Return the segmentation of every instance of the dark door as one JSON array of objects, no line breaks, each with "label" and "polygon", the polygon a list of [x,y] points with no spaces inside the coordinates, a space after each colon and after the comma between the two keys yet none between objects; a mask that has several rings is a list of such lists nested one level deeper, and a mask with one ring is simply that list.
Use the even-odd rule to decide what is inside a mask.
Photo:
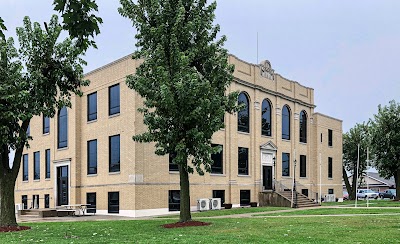
[{"label": "dark door", "polygon": [[57,168],[57,204],[58,206],[65,205],[69,204],[68,183],[68,166],[61,166]]},{"label": "dark door", "polygon": [[272,177],[272,166],[263,166],[263,186],[265,190],[272,190],[272,182],[273,184]]}]

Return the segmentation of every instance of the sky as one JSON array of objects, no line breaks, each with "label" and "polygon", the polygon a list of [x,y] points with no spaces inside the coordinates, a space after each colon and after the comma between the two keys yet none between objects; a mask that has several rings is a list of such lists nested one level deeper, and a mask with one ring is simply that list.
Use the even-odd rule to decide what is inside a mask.
[{"label": "sky", "polygon": [[[315,111],[343,120],[343,132],[346,132],[356,124],[367,120],[377,113],[379,104],[387,105],[390,100],[400,101],[400,82],[398,74],[400,59],[400,0],[351,0],[295,0],[217,0],[216,23],[221,26],[220,34],[228,37],[225,47],[231,53],[243,60],[256,64],[268,58],[275,72],[289,79],[294,80],[305,86],[314,88]],[[101,34],[95,38],[98,48],[89,50],[84,59],[89,63],[84,72],[88,72],[129,54],[135,50],[135,31],[130,21],[118,14],[119,0],[97,0],[100,15],[104,22],[100,28]],[[9,30],[6,35],[15,37],[15,28],[22,25],[23,16],[29,15],[33,21],[41,23],[50,19],[52,12],[52,0],[0,0],[0,14]]]}]

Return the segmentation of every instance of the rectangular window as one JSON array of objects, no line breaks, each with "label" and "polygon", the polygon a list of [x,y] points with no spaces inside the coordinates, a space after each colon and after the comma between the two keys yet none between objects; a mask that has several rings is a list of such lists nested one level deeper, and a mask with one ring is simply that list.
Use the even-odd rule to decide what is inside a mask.
[{"label": "rectangular window", "polygon": [[240,206],[243,206],[250,205],[250,190],[240,190]]},{"label": "rectangular window", "polygon": [[120,135],[109,136],[109,172],[120,172]]},{"label": "rectangular window", "polygon": [[27,209],[28,207],[28,199],[27,195],[22,195],[22,200],[21,198],[22,202],[22,209]]},{"label": "rectangular window", "polygon": [[29,124],[26,132],[27,136],[30,136],[30,124]]},{"label": "rectangular window", "polygon": [[225,200],[225,190],[213,190],[212,193],[212,197],[215,198],[220,198],[221,200],[221,206],[224,207],[225,205],[224,206]]},{"label": "rectangular window", "polygon": [[28,181],[29,177],[28,172],[28,154],[24,154],[23,157],[23,181]]},{"label": "rectangular window", "polygon": [[97,140],[92,140],[87,142],[87,174],[89,175],[93,174],[97,174]]},{"label": "rectangular window", "polygon": [[223,145],[212,144],[212,147],[217,147],[217,146],[221,147],[221,151],[219,153],[213,154],[211,155],[211,159],[213,162],[213,164],[211,166],[211,173],[218,174],[223,174]]},{"label": "rectangular window", "polygon": [[248,148],[239,147],[238,150],[238,174],[241,175],[248,175]]},{"label": "rectangular window", "polygon": [[49,117],[45,117],[43,114],[43,134],[48,134],[50,131],[50,119]]},{"label": "rectangular window", "polygon": [[119,192],[108,192],[108,213],[119,213]]},{"label": "rectangular window", "polygon": [[45,166],[46,174],[45,178],[48,179],[50,178],[50,149],[46,149],[45,153],[44,157],[45,155],[46,164]]},{"label": "rectangular window", "polygon": [[49,208],[50,200],[49,194],[45,194],[44,197],[45,205],[44,203],[45,207],[45,208]]},{"label": "rectangular window", "polygon": [[328,189],[328,194],[334,194],[334,189]]},{"label": "rectangular window", "polygon": [[86,212],[89,213],[96,213],[96,193],[94,192],[90,193],[87,193],[87,197],[86,204],[89,204],[89,206],[87,206],[87,208]]},{"label": "rectangular window", "polygon": [[180,191],[178,190],[169,190],[168,195],[169,193],[169,211],[180,211]]},{"label": "rectangular window", "polygon": [[302,189],[301,192],[302,194],[308,197],[308,189]]},{"label": "rectangular window", "polygon": [[320,141],[322,144],[323,138],[323,136],[321,132],[320,137]]},{"label": "rectangular window", "polygon": [[87,121],[92,121],[97,119],[97,92],[95,92],[88,95],[87,96]]},{"label": "rectangular window", "polygon": [[306,177],[306,166],[307,168],[306,159],[306,155],[300,155],[300,177]]},{"label": "rectangular window", "polygon": [[333,167],[333,162],[331,157],[328,157],[328,178],[333,178],[333,171],[332,173]]},{"label": "rectangular window", "polygon": [[282,153],[282,176],[290,176],[290,153]]},{"label": "rectangular window", "polygon": [[169,171],[179,171],[178,166],[178,165],[173,163],[173,159],[176,157],[176,153],[170,153],[169,156]]},{"label": "rectangular window", "polygon": [[328,130],[328,146],[333,146],[333,131],[329,129]]},{"label": "rectangular window", "polygon": [[40,178],[40,152],[38,151],[39,152],[34,152],[34,180],[39,180]]},{"label": "rectangular window", "polygon": [[109,115],[112,115],[120,113],[120,87],[118,83],[117,85],[116,85],[109,87]]}]

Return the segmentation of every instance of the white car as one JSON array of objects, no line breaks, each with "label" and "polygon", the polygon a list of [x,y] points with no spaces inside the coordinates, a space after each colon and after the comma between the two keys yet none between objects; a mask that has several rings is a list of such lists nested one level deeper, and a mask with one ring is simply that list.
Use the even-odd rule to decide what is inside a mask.
[{"label": "white car", "polygon": [[372,198],[377,199],[379,196],[379,194],[369,189],[359,189],[357,192],[357,198],[364,198],[362,199]]}]

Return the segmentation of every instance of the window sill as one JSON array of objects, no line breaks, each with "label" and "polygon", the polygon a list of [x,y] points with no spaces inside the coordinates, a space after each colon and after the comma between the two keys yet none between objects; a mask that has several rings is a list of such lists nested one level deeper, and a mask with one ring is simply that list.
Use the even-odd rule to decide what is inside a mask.
[{"label": "window sill", "polygon": [[251,175],[247,175],[239,174],[236,176],[241,177],[251,177]]},{"label": "window sill", "polygon": [[299,142],[300,145],[307,145],[307,142]]},{"label": "window sill", "polygon": [[273,136],[271,134],[270,136],[266,135],[261,135],[262,138],[273,138]]},{"label": "window sill", "polygon": [[328,144],[328,148],[333,148],[333,146],[329,146]]},{"label": "window sill", "polygon": [[97,119],[92,120],[88,121],[87,120],[87,124],[91,124],[97,122]]},{"label": "window sill", "polygon": [[120,173],[120,171],[116,172],[110,172],[107,174],[112,175],[119,175]]},{"label": "window sill", "polygon": [[307,175],[306,177],[299,177],[299,179],[308,179]]},{"label": "window sill", "polygon": [[51,181],[51,179],[49,178],[45,178],[45,181]]},{"label": "window sill", "polygon": [[43,133],[42,136],[46,136],[50,135],[50,132],[46,132],[48,133]]},{"label": "window sill", "polygon": [[[96,174],[87,174],[87,177],[95,177],[98,175]],[[115,172],[109,172],[109,174],[110,174]],[[119,172],[118,171],[118,173],[119,173]]]},{"label": "window sill", "polygon": [[27,181],[22,181],[22,183],[29,183],[29,180],[25,180]]},{"label": "window sill", "polygon": [[169,171],[169,174],[179,174],[179,171]]},{"label": "window sill", "polygon": [[250,135],[250,132],[237,131],[238,134],[249,135]]},{"label": "window sill", "polygon": [[289,139],[282,139],[283,142],[291,142],[291,140]]},{"label": "window sill", "polygon": [[34,182],[40,182],[40,179],[36,179],[34,180],[32,181]]},{"label": "window sill", "polygon": [[109,115],[109,118],[112,118],[120,116],[120,112],[112,115]]},{"label": "window sill", "polygon": [[70,149],[67,147],[62,147],[64,148],[57,148],[57,151],[62,151]]},{"label": "window sill", "polygon": [[226,175],[225,174],[211,173],[210,172],[210,176],[224,177],[226,177]]},{"label": "window sill", "polygon": [[333,180],[333,178],[328,178],[328,180]]}]

